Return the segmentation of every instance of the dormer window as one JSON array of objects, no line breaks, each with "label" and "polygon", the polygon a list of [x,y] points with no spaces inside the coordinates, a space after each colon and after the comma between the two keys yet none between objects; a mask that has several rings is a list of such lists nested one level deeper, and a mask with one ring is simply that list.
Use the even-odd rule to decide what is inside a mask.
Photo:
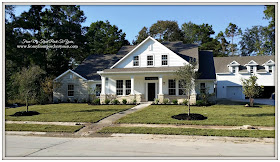
[{"label": "dormer window", "polygon": [[139,56],[134,56],[133,59],[133,66],[139,66]]},{"label": "dormer window", "polygon": [[272,66],[268,66],[268,69],[269,73],[272,73]]},{"label": "dormer window", "polygon": [[250,66],[250,73],[253,73],[253,66]]},{"label": "dormer window", "polygon": [[231,73],[238,73],[240,64],[238,62],[234,61],[233,61],[229,64],[228,65],[229,69]]}]

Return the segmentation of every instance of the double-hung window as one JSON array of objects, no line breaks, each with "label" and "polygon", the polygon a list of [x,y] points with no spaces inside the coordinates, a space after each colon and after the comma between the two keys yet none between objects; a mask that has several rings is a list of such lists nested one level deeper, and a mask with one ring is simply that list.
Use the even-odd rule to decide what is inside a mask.
[{"label": "double-hung window", "polygon": [[134,56],[133,59],[133,66],[139,66],[139,56]]},{"label": "double-hung window", "polygon": [[237,67],[232,67],[232,73],[236,73],[236,69],[235,68]]},{"label": "double-hung window", "polygon": [[131,80],[127,80],[125,81],[126,89],[126,95],[129,95],[131,92]]},{"label": "double-hung window", "polygon": [[116,94],[119,95],[123,95],[123,80],[117,80],[116,83]]},{"label": "double-hung window", "polygon": [[174,80],[170,80],[168,81],[169,95],[176,95],[176,81]]},{"label": "double-hung window", "polygon": [[74,85],[72,84],[68,84],[68,97],[73,97],[74,95]]},{"label": "double-hung window", "polygon": [[206,88],[205,83],[200,83],[200,92],[201,94],[205,94],[206,90]]},{"label": "double-hung window", "polygon": [[162,55],[162,65],[168,65],[168,55]]},{"label": "double-hung window", "polygon": [[250,66],[250,73],[253,73],[253,66]]},{"label": "double-hung window", "polygon": [[185,95],[184,81],[180,80],[179,81],[179,86],[178,84],[179,90],[179,95]]},{"label": "double-hung window", "polygon": [[153,61],[153,57],[154,56],[150,55],[148,56],[147,57],[147,65],[149,66],[153,66],[154,60]]}]

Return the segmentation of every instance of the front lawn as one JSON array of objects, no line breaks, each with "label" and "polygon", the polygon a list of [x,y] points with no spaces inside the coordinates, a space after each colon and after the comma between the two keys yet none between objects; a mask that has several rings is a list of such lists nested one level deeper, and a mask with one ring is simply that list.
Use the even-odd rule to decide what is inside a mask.
[{"label": "front lawn", "polygon": [[242,137],[263,138],[274,138],[275,136],[275,131],[273,130],[226,130],[208,129],[204,129],[184,128],[159,128],[139,127],[106,127],[99,131],[98,133],[106,133],[104,134],[113,133],[117,133],[144,134],[155,134],[176,135],[189,135],[210,136],[218,136],[237,137]]},{"label": "front lawn", "polygon": [[50,125],[32,124],[5,124],[5,130],[8,131],[28,131],[45,132],[67,132],[72,133],[77,131],[81,129],[84,126],[78,125],[80,126],[70,126],[54,125]]},{"label": "front lawn", "polygon": [[171,116],[176,115],[183,113],[187,113],[188,107],[179,105],[178,106],[172,105],[152,105],[144,109],[134,113],[128,115],[118,120],[116,123],[125,123],[156,124],[175,124],[198,125],[211,125],[234,126],[250,125],[257,126],[274,126],[275,120],[275,107],[267,105],[258,105],[261,107],[244,107],[244,105],[217,105],[219,104],[207,107],[199,107],[191,106],[191,113],[195,113],[200,114],[208,118],[205,120],[179,120],[171,118]]},{"label": "front lawn", "polygon": [[36,111],[40,113],[39,115],[29,116],[10,116],[19,111],[26,111],[26,107],[10,108],[6,108],[5,113],[5,120],[8,121],[30,121],[53,122],[97,122],[102,119],[115,113],[117,113],[128,109],[133,107],[135,105],[92,105],[84,104],[64,103],[59,103],[61,104],[38,105],[31,106],[29,107],[29,111]]}]

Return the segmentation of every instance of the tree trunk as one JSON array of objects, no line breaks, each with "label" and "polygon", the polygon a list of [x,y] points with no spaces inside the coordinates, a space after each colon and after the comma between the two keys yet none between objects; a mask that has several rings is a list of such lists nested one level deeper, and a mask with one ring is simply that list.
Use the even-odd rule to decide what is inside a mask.
[{"label": "tree trunk", "polygon": [[250,103],[250,107],[253,107],[254,105],[254,99],[250,97],[249,99]]},{"label": "tree trunk", "polygon": [[28,113],[28,100],[26,96],[26,110]]},{"label": "tree trunk", "polygon": [[188,93],[188,116],[190,116],[190,93]]},{"label": "tree trunk", "polygon": [[232,39],[232,57],[234,55],[233,42],[233,36]]}]

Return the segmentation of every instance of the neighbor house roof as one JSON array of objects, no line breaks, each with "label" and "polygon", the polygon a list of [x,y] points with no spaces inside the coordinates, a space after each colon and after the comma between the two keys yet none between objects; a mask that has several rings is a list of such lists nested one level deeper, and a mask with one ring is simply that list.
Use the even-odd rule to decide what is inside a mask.
[{"label": "neighbor house roof", "polygon": [[271,60],[275,61],[275,56],[243,56],[241,57],[214,57],[214,61],[216,73],[227,73],[229,72],[229,68],[226,66],[229,64],[233,61],[235,61],[239,63],[240,64],[240,68],[239,72],[247,72],[247,70],[245,66],[245,64],[248,64],[251,60],[255,61],[258,65],[257,70],[257,72],[263,72],[265,71],[263,65],[265,63],[269,60]]},{"label": "neighbor house roof", "polygon": [[206,51],[199,51],[199,67],[198,72],[199,74],[198,79],[216,79],[216,75],[214,63],[213,57],[213,53],[212,51],[208,51],[204,50]]},{"label": "neighbor house roof", "polygon": [[85,78],[89,80],[99,80],[101,79],[99,74],[97,74],[97,71],[101,71],[105,69],[109,68],[125,55],[125,53],[120,54],[120,53],[116,54],[94,54],[87,57],[78,67],[73,70],[74,71],[79,74]]}]

